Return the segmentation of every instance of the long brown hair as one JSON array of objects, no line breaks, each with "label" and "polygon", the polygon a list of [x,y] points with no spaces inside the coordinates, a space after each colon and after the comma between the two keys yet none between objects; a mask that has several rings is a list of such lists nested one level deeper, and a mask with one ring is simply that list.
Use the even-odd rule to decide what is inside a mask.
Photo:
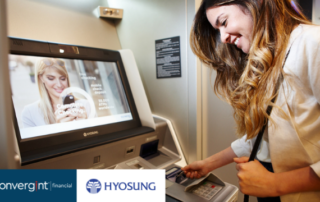
[{"label": "long brown hair", "polygon": [[[295,10],[291,4],[291,0],[203,0],[201,5],[196,14],[193,27],[191,31],[190,42],[193,51],[203,63],[216,70],[217,74],[214,86],[214,92],[221,95],[234,109],[234,115],[237,125],[237,133],[240,137],[246,134],[249,139],[257,135],[265,123],[265,117],[269,118],[266,112],[267,105],[273,105],[271,101],[278,93],[277,87],[284,76],[282,68],[282,64],[284,60],[291,32],[298,24],[311,24],[303,14],[299,10]],[[219,30],[214,29],[209,22],[206,16],[206,9],[216,6],[224,6],[227,5],[237,5],[243,8],[251,14],[254,24],[250,49],[247,55],[233,45],[221,43]]]}]

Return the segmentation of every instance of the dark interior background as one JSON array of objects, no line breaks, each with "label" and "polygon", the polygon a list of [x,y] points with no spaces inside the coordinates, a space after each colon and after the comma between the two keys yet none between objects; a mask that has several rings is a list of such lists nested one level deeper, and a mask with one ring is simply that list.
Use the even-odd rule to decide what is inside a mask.
[{"label": "dark interior background", "polygon": [[296,0],[297,2],[300,6],[302,10],[302,11],[306,16],[309,20],[312,20],[312,10],[313,0]]}]

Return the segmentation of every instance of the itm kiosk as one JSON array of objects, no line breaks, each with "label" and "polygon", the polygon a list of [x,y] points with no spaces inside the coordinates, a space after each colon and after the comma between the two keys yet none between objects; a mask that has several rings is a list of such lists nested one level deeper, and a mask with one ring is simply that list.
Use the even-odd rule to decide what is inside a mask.
[{"label": "itm kiosk", "polygon": [[[162,117],[152,115],[133,54],[130,50],[124,50],[116,51],[38,41],[16,38],[9,38],[10,44],[9,64],[14,114],[13,124],[15,129],[16,144],[12,148],[15,152],[15,168],[20,169],[166,169],[166,201],[200,202],[217,201],[233,202],[237,201],[238,187],[224,182],[212,173],[200,179],[187,179],[180,168],[187,165],[180,144],[170,121]],[[52,106],[54,96],[62,102],[56,106]]]}]

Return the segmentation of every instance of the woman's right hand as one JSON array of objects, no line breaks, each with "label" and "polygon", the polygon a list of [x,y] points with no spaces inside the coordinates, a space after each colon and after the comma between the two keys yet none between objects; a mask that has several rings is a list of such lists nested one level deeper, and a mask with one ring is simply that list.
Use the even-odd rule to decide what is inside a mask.
[{"label": "woman's right hand", "polygon": [[202,177],[206,175],[213,170],[214,170],[228,164],[233,162],[235,157],[237,157],[233,150],[232,149],[230,145],[229,147],[205,159],[200,161],[196,161],[188,165],[183,168],[181,168],[184,172],[187,175],[185,176],[192,179],[194,178],[198,178]]},{"label": "woman's right hand", "polygon": [[[72,116],[71,113],[64,113],[64,110],[58,109],[57,111],[56,109],[55,115],[56,123],[60,123],[73,121],[76,117]],[[70,112],[70,109],[66,110]]]},{"label": "woman's right hand", "polygon": [[195,178],[199,178],[204,176],[208,174],[211,170],[209,168],[208,163],[207,163],[203,160],[199,161],[196,161],[180,169],[183,170],[186,176],[187,177],[191,179]]}]

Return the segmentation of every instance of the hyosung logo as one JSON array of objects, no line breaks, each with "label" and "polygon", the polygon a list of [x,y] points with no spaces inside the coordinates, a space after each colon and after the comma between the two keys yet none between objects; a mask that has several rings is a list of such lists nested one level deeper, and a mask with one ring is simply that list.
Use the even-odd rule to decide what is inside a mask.
[{"label": "hyosung logo", "polygon": [[92,194],[94,194],[99,193],[99,192],[101,189],[101,184],[99,180],[95,179],[91,179],[87,182],[86,187],[87,191]]}]

